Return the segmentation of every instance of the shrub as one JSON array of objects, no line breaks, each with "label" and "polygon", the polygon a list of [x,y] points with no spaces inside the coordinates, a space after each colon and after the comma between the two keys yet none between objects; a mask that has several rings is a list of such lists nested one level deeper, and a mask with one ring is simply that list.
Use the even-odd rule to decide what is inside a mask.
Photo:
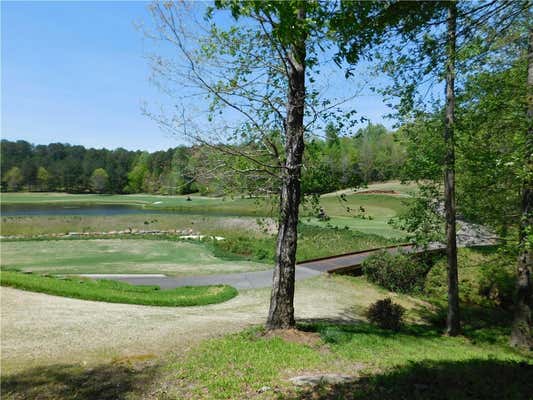
[{"label": "shrub", "polygon": [[515,283],[515,279],[513,265],[505,263],[501,258],[491,263],[480,265],[480,271],[479,294],[493,304],[507,309],[513,305],[513,298]]},{"label": "shrub", "polygon": [[391,298],[387,298],[382,300],[379,300],[369,306],[366,312],[366,316],[370,322],[378,326],[383,329],[387,329],[396,331],[399,330],[403,323],[403,316],[406,310],[400,305],[392,302]]},{"label": "shrub", "polygon": [[402,253],[393,255],[386,251],[381,251],[375,255],[368,257],[363,263],[363,271],[368,280],[392,291],[406,293],[420,291],[423,287],[426,274],[427,274],[428,266],[416,258]]},{"label": "shrub", "polygon": [[[461,302],[485,306],[495,306],[506,308],[512,305],[514,286],[514,258],[495,249],[458,249],[459,291]],[[432,268],[428,274],[425,281],[424,293],[429,296],[446,300],[447,294],[447,275],[446,258],[442,257]]]},{"label": "shrub", "polygon": [[253,237],[255,236],[226,235],[225,240],[217,241],[210,241],[215,256],[227,259],[246,259],[261,262],[266,262],[270,263],[274,261],[275,257],[275,237]]}]

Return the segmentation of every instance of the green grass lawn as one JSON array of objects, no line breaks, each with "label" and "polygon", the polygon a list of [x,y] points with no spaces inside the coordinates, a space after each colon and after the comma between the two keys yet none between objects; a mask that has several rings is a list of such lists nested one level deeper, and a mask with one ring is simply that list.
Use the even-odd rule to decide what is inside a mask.
[{"label": "green grass lawn", "polygon": [[[287,341],[277,337],[265,338],[256,330],[249,330],[242,333],[204,342],[187,357],[172,365],[181,386],[178,390],[185,397],[196,397],[210,399],[245,398],[265,386],[278,389],[277,398],[298,399],[446,399],[450,398],[469,399],[529,399],[533,389],[533,359],[503,345],[491,343],[474,343],[466,337],[445,337],[438,331],[423,325],[410,325],[395,333],[382,330],[366,323],[343,324],[313,322],[300,325],[302,329],[319,334],[319,340],[313,345]],[[355,383],[297,391],[287,380],[290,376],[317,373],[339,373],[357,376],[359,380]]]},{"label": "green grass lawn", "polygon": [[387,238],[400,239],[405,237],[405,233],[391,226],[389,222],[391,219],[400,215],[407,209],[407,205],[409,198],[387,195],[377,194],[352,194],[342,198],[338,196],[323,196],[321,199],[321,205],[326,213],[331,218],[327,221],[321,221],[305,212],[303,219],[305,223],[320,226],[331,226],[341,228],[348,227],[349,229],[358,231],[369,234],[379,235]]},{"label": "green grass lawn", "polygon": [[35,274],[28,274],[15,271],[1,271],[0,276],[0,282],[2,286],[7,286],[19,289],[86,300],[91,300],[115,303],[121,303],[157,306],[197,306],[223,302],[237,296],[237,290],[229,286],[224,285],[193,287],[185,287],[168,290],[161,290],[155,286],[136,286],[121,282],[106,280],[94,280],[78,278],[62,278],[43,276]]},{"label": "green grass lawn", "polygon": [[401,240],[405,238],[406,236],[405,232],[394,228],[389,224],[390,218],[381,216],[376,217],[371,220],[342,216],[333,216],[327,221],[322,221],[316,218],[304,218],[304,222],[308,224],[320,227],[332,227],[343,228],[347,227],[351,230],[373,235],[377,235],[385,238]]},{"label": "green grass lawn", "polygon": [[0,265],[3,269],[10,268],[41,273],[60,274],[82,274],[159,273],[175,276],[198,275],[264,270],[270,265],[240,260],[226,260],[215,257],[207,247],[201,244],[181,241],[129,239],[88,239],[86,240],[39,240],[3,242],[0,251],[1,258]]}]

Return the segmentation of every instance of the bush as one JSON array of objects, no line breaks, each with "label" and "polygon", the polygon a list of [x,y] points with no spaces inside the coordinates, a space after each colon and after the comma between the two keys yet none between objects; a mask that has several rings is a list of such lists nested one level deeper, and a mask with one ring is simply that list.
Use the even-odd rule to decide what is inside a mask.
[{"label": "bush", "polygon": [[379,300],[369,306],[366,312],[366,316],[370,322],[378,326],[383,329],[387,329],[396,331],[399,330],[403,323],[403,316],[406,310],[401,305],[393,303],[390,297],[382,300]]},{"label": "bush", "polygon": [[252,236],[234,236],[228,235],[224,240],[212,242],[214,255],[221,258],[230,259],[237,259],[242,258],[255,261],[273,263],[275,258],[275,237],[265,237],[261,238]]},{"label": "bush", "polygon": [[480,266],[480,271],[479,294],[495,305],[504,308],[510,308],[513,304],[513,297],[515,285],[514,265],[506,263],[501,259],[493,260],[493,263],[484,264]]},{"label": "bush", "polygon": [[427,274],[428,266],[416,258],[402,253],[393,255],[386,251],[381,251],[375,255],[368,257],[362,264],[364,273],[369,281],[396,292],[407,293],[421,291],[423,287],[426,274]]},{"label": "bush", "polygon": [[[512,305],[515,280],[514,269],[514,256],[503,253],[493,247],[484,249],[459,249],[458,256],[459,288],[459,293],[461,302],[483,306],[507,308]],[[429,296],[441,299],[447,299],[447,273],[446,258],[442,257],[432,268],[426,277],[424,293]]]}]

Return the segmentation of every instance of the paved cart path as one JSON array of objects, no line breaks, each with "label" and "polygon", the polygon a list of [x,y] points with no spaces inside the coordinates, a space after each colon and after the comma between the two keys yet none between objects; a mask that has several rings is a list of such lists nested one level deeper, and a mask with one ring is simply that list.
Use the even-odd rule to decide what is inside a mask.
[{"label": "paved cart path", "polygon": [[[210,275],[183,277],[178,278],[174,277],[147,275],[111,275],[99,274],[83,275],[93,278],[101,278],[118,280],[136,285],[155,285],[161,287],[161,289],[170,289],[185,286],[196,286],[226,284],[234,287],[238,289],[254,289],[272,286],[273,268],[265,271]],[[383,249],[374,249],[370,250],[309,261],[298,264],[296,270],[296,280],[301,280],[310,278],[325,273],[339,272],[343,270],[357,269],[366,258],[382,250]],[[407,252],[421,252],[422,250],[418,249],[411,245],[402,245],[404,246],[384,248],[388,251],[393,253],[401,250]]]}]

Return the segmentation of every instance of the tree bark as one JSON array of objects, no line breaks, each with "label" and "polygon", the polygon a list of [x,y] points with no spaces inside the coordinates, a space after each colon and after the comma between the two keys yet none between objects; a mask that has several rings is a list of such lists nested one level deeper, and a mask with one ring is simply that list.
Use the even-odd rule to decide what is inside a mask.
[{"label": "tree bark", "polygon": [[523,181],[522,196],[522,215],[519,230],[519,254],[517,262],[517,272],[514,316],[510,340],[510,344],[514,346],[524,347],[528,347],[532,345],[532,321],[533,293],[531,279],[532,264],[533,264],[530,245],[527,236],[531,231],[533,224],[533,113],[533,29],[529,28],[528,62],[527,91],[527,101],[528,105],[527,112],[528,130],[526,131],[525,150],[525,177]]},{"label": "tree bark", "polygon": [[446,152],[445,156],[444,189],[446,229],[446,243],[448,287],[448,309],[446,325],[446,334],[452,336],[460,334],[459,294],[458,283],[457,249],[456,238],[456,216],[455,193],[455,157],[454,128],[455,96],[454,89],[456,46],[456,29],[457,7],[455,1],[449,3],[447,22],[447,38],[446,51],[447,55],[446,70],[446,103],[444,136]]},{"label": "tree bark", "polygon": [[[297,244],[297,233],[298,217],[301,194],[301,168],[304,150],[304,130],[305,84],[306,34],[302,31],[301,36],[294,40],[288,54],[288,97],[285,130],[285,154],[286,158],[282,174],[282,183],[280,197],[280,213],[276,254],[276,266],[274,271],[269,313],[266,325],[267,329],[282,329],[295,327],[294,308],[295,267]],[[299,8],[297,14],[297,19],[304,21],[306,14],[304,8]]]}]

